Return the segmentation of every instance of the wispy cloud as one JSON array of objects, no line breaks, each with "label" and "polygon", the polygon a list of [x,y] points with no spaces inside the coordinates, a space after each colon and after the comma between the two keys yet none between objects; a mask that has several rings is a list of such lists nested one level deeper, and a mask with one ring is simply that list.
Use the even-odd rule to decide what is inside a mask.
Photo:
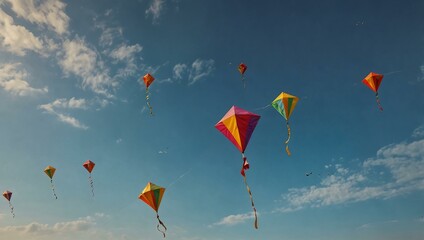
[{"label": "wispy cloud", "polygon": [[123,62],[125,63],[125,67],[118,70],[118,74],[116,74],[120,77],[130,76],[136,73],[138,67],[136,63],[136,54],[137,54],[142,51],[142,47],[139,44],[131,45],[122,44],[122,45],[112,50],[109,55],[111,58],[117,61]]},{"label": "wispy cloud", "polygon": [[59,0],[46,0],[42,1],[30,0],[4,0],[12,5],[12,10],[20,17],[26,20],[41,26],[45,26],[52,30],[58,34],[63,34],[68,31],[69,21],[70,20],[65,11],[66,4]]},{"label": "wispy cloud", "polygon": [[223,218],[217,222],[210,225],[211,226],[209,227],[222,225],[231,226],[243,223],[247,221],[247,220],[254,219],[254,217],[255,217],[253,212],[251,212],[249,213],[242,214],[230,215]]},{"label": "wispy cloud", "polygon": [[14,64],[8,63],[10,64],[5,64],[0,66],[0,87],[9,92],[15,95],[22,96],[26,96],[30,95],[48,93],[48,87],[40,88],[35,88],[31,87],[29,83],[25,80],[28,76],[27,72],[23,69],[19,63],[12,63]]},{"label": "wispy cloud", "polygon": [[152,0],[150,4],[148,9],[145,11],[146,17],[151,16],[152,16],[152,22],[155,24],[157,24],[159,19],[161,15],[165,5],[165,1],[163,0]]},{"label": "wispy cloud", "polygon": [[212,72],[215,68],[214,63],[215,65],[215,61],[213,59],[205,60],[200,59],[196,59],[192,64],[191,66],[188,85],[191,85],[204,78],[211,74]]},{"label": "wispy cloud", "polygon": [[420,126],[415,129],[414,130],[412,134],[412,137],[417,138],[423,138],[424,136],[424,125],[422,125]]},{"label": "wispy cloud", "polygon": [[173,78],[178,80],[183,78],[183,73],[184,75],[187,70],[187,65],[185,64],[176,64],[173,68]]},{"label": "wispy cloud", "polygon": [[[419,140],[408,143],[405,142],[386,146],[377,151],[377,158],[371,158],[364,161],[360,169],[355,172],[345,168],[338,164],[334,166],[336,170],[334,174],[325,178],[316,186],[289,189],[288,193],[283,195],[283,198],[287,204],[276,211],[287,212],[291,210],[298,210],[309,207],[320,207],[345,203],[365,201],[371,199],[387,199],[410,193],[416,191],[420,191],[424,190],[424,149],[424,140]],[[381,178],[382,170],[390,177]]]},{"label": "wispy cloud", "polygon": [[95,93],[103,95],[107,97],[113,97],[113,95],[109,92],[118,86],[118,82],[109,76],[109,69],[105,66],[104,62],[99,59],[98,58],[96,51],[92,50],[83,39],[78,38],[74,40],[66,40],[63,44],[63,51],[60,57],[59,63],[65,74],[73,74],[82,78],[82,87],[91,89]]},{"label": "wispy cloud", "polygon": [[58,99],[50,103],[42,105],[39,105],[38,108],[45,111],[45,112],[50,114],[56,116],[58,120],[62,122],[77,128],[86,130],[88,127],[80,122],[79,120],[67,114],[58,111],[58,109],[62,109],[59,111],[62,111],[68,109],[86,109],[88,108],[87,103],[85,99],[78,99],[72,98],[68,100],[64,98],[60,99]]},{"label": "wispy cloud", "polygon": [[28,50],[40,53],[43,48],[43,44],[42,40],[38,38],[31,32],[26,28],[22,26],[14,24],[13,18],[0,9],[0,45],[2,49],[20,56],[24,56]]}]

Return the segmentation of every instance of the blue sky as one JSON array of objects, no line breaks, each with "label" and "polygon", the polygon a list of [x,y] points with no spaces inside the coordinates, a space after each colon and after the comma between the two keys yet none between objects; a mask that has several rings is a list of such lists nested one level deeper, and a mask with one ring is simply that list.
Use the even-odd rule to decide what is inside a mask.
[{"label": "blue sky", "polygon": [[[12,219],[7,201],[3,199],[0,205],[0,234],[10,239],[161,239],[162,235],[156,231],[155,212],[136,197],[149,181],[167,188],[159,213],[168,229],[167,238],[181,240],[262,239],[274,240],[287,239],[421,239],[424,235],[424,101],[423,1],[410,1],[406,4],[399,1],[215,1],[173,0],[105,1],[0,0],[0,191],[11,190],[16,217]],[[249,198],[239,172],[242,163],[239,151],[213,127],[233,104],[262,116],[253,134],[246,152],[251,168],[246,174],[259,214],[259,230],[254,229]],[[283,144],[287,136],[285,121],[269,104],[283,91],[301,98],[290,119],[292,134],[290,145],[292,156],[286,156]],[[378,111],[374,94],[360,81],[371,71],[385,75],[379,91],[384,112]],[[150,88],[154,117],[149,115],[145,100],[145,88],[139,78],[149,72],[156,78]],[[89,158],[96,163],[93,173],[95,194],[92,198],[87,173],[81,164]],[[54,180],[58,201],[53,198],[48,177],[42,171],[48,164],[58,168]],[[245,90],[236,67],[241,61],[247,65]]]}]

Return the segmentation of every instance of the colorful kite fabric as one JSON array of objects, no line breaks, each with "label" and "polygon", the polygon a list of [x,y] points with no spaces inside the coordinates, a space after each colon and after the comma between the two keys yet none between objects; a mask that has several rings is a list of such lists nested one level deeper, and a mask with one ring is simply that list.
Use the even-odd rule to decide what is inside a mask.
[{"label": "colorful kite fabric", "polygon": [[251,136],[260,118],[260,116],[242,109],[234,105],[225,115],[215,126],[218,130],[234,144],[239,150],[242,154],[243,166],[242,164],[241,174],[243,177],[251,202],[252,208],[254,212],[255,218],[254,226],[257,230],[258,225],[256,209],[254,205],[253,197],[249,187],[246,180],[245,170],[249,169],[249,164],[246,157],[245,158],[244,152],[249,142]]},{"label": "colorful kite fabric", "polygon": [[50,166],[47,166],[44,170],[45,174],[51,179],[51,186],[53,193],[54,196],[57,200],[58,198],[55,192],[55,188],[53,182],[53,177],[55,173],[56,169],[53,167],[49,165]]},{"label": "colorful kite fabric", "polygon": [[239,64],[238,69],[242,77],[242,81],[244,88],[245,86],[245,81],[244,74],[247,69],[247,67],[244,63],[240,63],[242,64]]},{"label": "colorful kite fabric", "polygon": [[94,185],[93,180],[91,174],[92,171],[95,165],[95,163],[90,160],[87,160],[87,161],[83,163],[83,167],[86,168],[86,169],[89,173],[89,180],[90,184],[93,197],[94,197]]},{"label": "colorful kite fabric", "polygon": [[286,141],[285,140],[286,147],[286,151],[289,157],[291,153],[288,146],[289,140],[290,142],[291,130],[289,124],[289,119],[298,101],[298,97],[283,92],[272,102],[272,106],[286,119],[286,124],[288,132],[288,137]]},{"label": "colorful kite fabric", "polygon": [[383,109],[380,103],[378,91],[378,89],[381,83],[384,76],[382,74],[378,74],[373,72],[371,72],[362,80],[363,84],[364,84],[369,87],[372,91],[374,91],[376,95],[376,99],[378,107],[379,107],[380,111],[383,111]]},{"label": "colorful kite fabric", "polygon": [[6,198],[9,203],[9,205],[13,218],[15,217],[14,210],[14,208],[12,204],[11,203],[12,192],[8,191],[4,191],[6,192],[3,192],[3,196]]},{"label": "colorful kite fabric", "polygon": [[[157,230],[161,232],[165,238],[165,233],[167,229],[166,227],[160,219],[158,213],[159,208],[163,195],[165,191],[165,188],[161,187],[150,182],[148,182],[146,186],[139,196],[140,201],[141,200],[151,207],[156,213],[158,221]],[[164,229],[164,231],[160,230],[160,226],[161,224]]]},{"label": "colorful kite fabric", "polygon": [[156,79],[153,76],[148,73],[143,77],[144,84],[145,82],[146,90],[146,101],[150,111],[150,114],[153,115],[152,107],[151,106],[149,101],[150,97],[149,88],[150,84],[154,82],[153,81]]}]

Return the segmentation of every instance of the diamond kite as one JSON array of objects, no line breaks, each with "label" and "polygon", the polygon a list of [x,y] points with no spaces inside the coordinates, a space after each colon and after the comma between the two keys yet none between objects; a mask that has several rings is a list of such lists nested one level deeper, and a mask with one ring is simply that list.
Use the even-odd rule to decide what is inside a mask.
[{"label": "diamond kite", "polygon": [[[143,201],[148,205],[154,210],[155,210],[157,216],[156,216],[158,220],[157,229],[159,231],[163,234],[164,239],[166,237],[165,233],[167,229],[166,227],[160,219],[158,213],[159,208],[163,195],[165,191],[165,188],[161,187],[150,182],[148,182],[146,186],[139,196],[139,199]],[[164,229],[164,230],[159,229],[161,224]]]},{"label": "diamond kite", "polygon": [[245,81],[244,74],[247,69],[247,67],[244,63],[240,63],[238,67],[238,71],[240,72],[242,79],[243,86],[245,87]]},{"label": "diamond kite", "polygon": [[256,210],[250,188],[247,183],[246,179],[245,170],[249,169],[249,164],[244,154],[245,149],[247,146],[251,136],[260,118],[260,116],[253,113],[247,111],[236,106],[232,106],[225,116],[214,126],[237,147],[242,154],[243,166],[242,164],[241,175],[242,175],[248,192],[250,197],[252,208],[254,212],[255,218],[254,226],[257,230],[258,226],[258,223]]},{"label": "diamond kite", "polygon": [[57,200],[58,198],[55,192],[55,188],[53,182],[53,177],[55,173],[56,169],[53,167],[49,165],[50,166],[47,166],[44,170],[45,174],[51,179],[51,186],[53,193],[54,196]]},{"label": "diamond kite", "polygon": [[143,77],[143,80],[146,87],[146,101],[150,111],[150,114],[153,115],[152,107],[151,106],[149,101],[150,97],[149,87],[153,82],[156,79],[153,76],[148,73]]},{"label": "diamond kite", "polygon": [[95,163],[90,160],[87,160],[87,161],[83,163],[83,167],[89,172],[89,180],[90,184],[93,197],[94,197],[94,186],[92,177],[91,173],[95,165]]},{"label": "diamond kite", "polygon": [[286,147],[286,151],[289,157],[291,153],[289,149],[288,144],[290,140],[291,134],[291,130],[289,124],[289,119],[298,101],[298,97],[283,92],[272,102],[272,106],[286,119],[286,124],[288,132],[288,137],[286,141],[285,140]]},{"label": "diamond kite", "polygon": [[12,204],[11,203],[12,192],[8,191],[4,191],[6,192],[3,192],[3,196],[8,200],[10,209],[14,219],[15,216],[14,211],[14,208]]},{"label": "diamond kite", "polygon": [[379,97],[378,90],[383,78],[383,75],[372,72],[371,72],[362,80],[363,84],[364,84],[370,88],[371,90],[375,92],[376,96],[376,100],[378,107],[381,110],[379,111],[383,111],[383,109],[380,103]]}]

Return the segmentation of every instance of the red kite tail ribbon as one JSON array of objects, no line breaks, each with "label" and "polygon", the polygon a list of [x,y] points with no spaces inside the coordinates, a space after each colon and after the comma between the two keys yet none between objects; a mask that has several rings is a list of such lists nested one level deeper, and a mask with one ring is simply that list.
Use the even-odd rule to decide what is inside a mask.
[{"label": "red kite tail ribbon", "polygon": [[150,94],[148,88],[146,88],[146,101],[149,108],[150,114],[150,115],[154,115],[153,114],[152,108],[149,101],[150,97]]},{"label": "red kite tail ribbon", "polygon": [[383,109],[380,103],[378,92],[376,92],[376,98],[377,104],[381,112],[382,110],[383,112]]},{"label": "red kite tail ribbon", "polygon": [[246,186],[247,190],[249,194],[250,199],[255,218],[254,225],[255,229],[258,229],[258,223],[257,212],[254,203],[253,197],[249,186],[248,185],[245,174],[245,170],[249,169],[249,163],[247,162],[247,158],[245,157],[243,153],[242,152],[243,160],[243,165],[241,171],[241,175],[243,176],[244,182]]},{"label": "red kite tail ribbon", "polygon": [[288,132],[288,137],[286,141],[285,140],[286,147],[285,149],[289,157],[291,154],[291,153],[289,149],[288,144],[290,140],[291,135],[291,131],[288,120],[286,124]]},{"label": "red kite tail ribbon", "polygon": [[14,208],[10,201],[9,200],[9,205],[11,212],[13,216],[13,218],[15,218],[14,209]]},{"label": "red kite tail ribbon", "polygon": [[[157,213],[157,218],[159,223],[157,225],[157,230],[162,233],[164,238],[166,237],[165,233],[167,229],[166,227],[160,219],[158,214]],[[165,229],[163,230],[160,229],[160,225],[163,225],[161,226]]]},{"label": "red kite tail ribbon", "polygon": [[51,181],[51,186],[53,193],[53,194],[56,199],[58,199],[58,198],[55,192],[55,189],[52,178]]}]

